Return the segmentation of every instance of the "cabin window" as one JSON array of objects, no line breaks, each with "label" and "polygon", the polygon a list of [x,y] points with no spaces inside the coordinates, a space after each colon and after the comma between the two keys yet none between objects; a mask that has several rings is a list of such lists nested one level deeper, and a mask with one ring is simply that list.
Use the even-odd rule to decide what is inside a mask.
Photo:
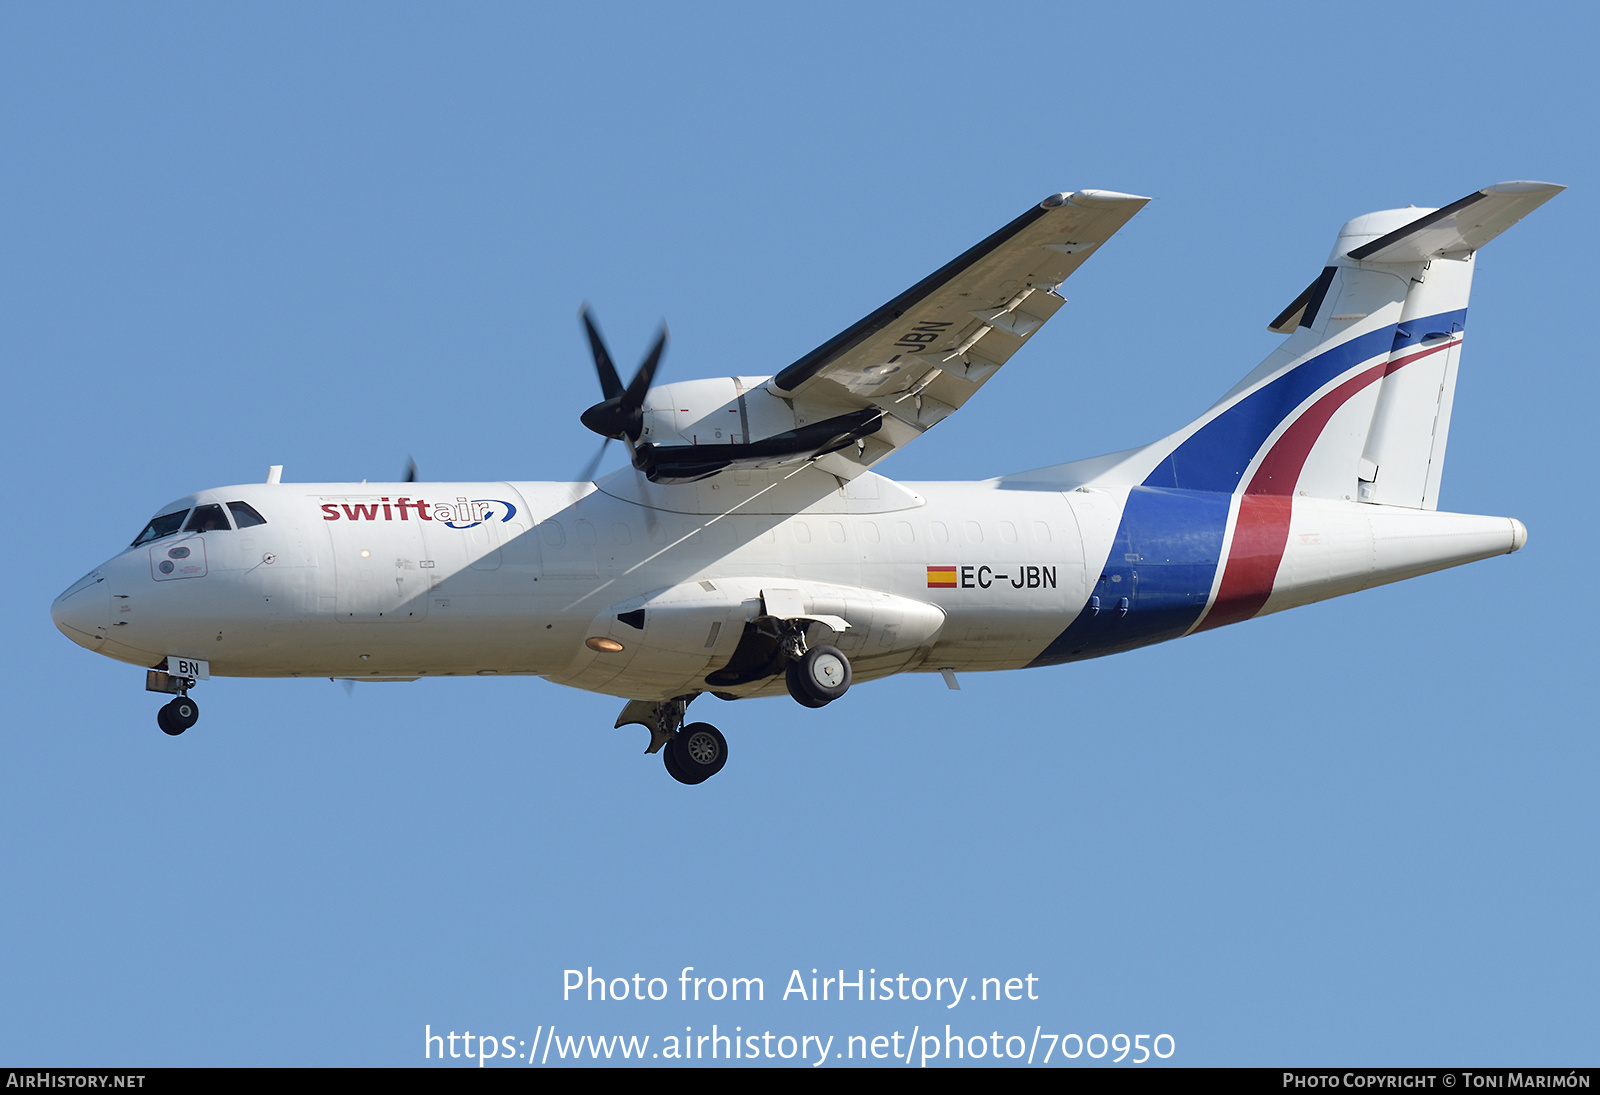
[{"label": "cabin window", "polygon": [[154,517],[130,545],[135,547],[176,533],[182,525],[185,516],[189,513],[189,508],[184,508]]},{"label": "cabin window", "polygon": [[266,524],[265,519],[250,505],[242,501],[233,501],[226,504],[234,519],[235,526],[240,529]]}]

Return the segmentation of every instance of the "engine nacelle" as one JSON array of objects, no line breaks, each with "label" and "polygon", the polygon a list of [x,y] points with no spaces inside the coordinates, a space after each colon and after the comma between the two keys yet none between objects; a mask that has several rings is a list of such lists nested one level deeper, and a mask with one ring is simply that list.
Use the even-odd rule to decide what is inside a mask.
[{"label": "engine nacelle", "polygon": [[801,406],[773,394],[767,386],[768,377],[726,377],[691,380],[651,388],[642,407],[643,427],[635,449],[635,463],[653,482],[691,482],[733,467],[758,468],[797,463],[848,446],[878,431],[884,413],[876,409],[854,410],[839,414]]},{"label": "engine nacelle", "polygon": [[795,429],[795,412],[789,404],[771,394],[765,386],[769,377],[719,377],[684,381],[652,387],[643,404],[643,430],[639,442],[668,446],[687,446],[741,444]]}]

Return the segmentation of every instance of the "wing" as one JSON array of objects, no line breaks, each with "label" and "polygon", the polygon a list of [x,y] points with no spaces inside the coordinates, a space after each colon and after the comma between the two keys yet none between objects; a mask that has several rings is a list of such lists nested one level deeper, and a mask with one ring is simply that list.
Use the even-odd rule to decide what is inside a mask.
[{"label": "wing", "polygon": [[986,239],[778,373],[769,384],[774,393],[829,415],[883,411],[881,425],[857,444],[820,461],[831,470],[848,475],[876,462],[962,406],[1064,303],[1056,288],[1150,199],[1112,192],[1088,190],[1049,197]]}]

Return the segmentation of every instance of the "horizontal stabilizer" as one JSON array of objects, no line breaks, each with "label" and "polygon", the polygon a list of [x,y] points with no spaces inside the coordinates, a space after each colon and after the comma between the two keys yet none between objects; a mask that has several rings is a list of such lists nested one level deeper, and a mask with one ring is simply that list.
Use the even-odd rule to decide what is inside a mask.
[{"label": "horizontal stabilizer", "polygon": [[1292,334],[1299,325],[1309,326],[1319,309],[1332,283],[1337,268],[1329,266],[1325,269],[1294,301],[1269,324],[1269,330],[1283,334]]},{"label": "horizontal stabilizer", "polygon": [[1534,181],[1516,181],[1494,185],[1474,193],[1445,207],[1423,215],[1406,225],[1350,251],[1347,257],[1362,262],[1385,263],[1410,263],[1426,261],[1441,256],[1474,251],[1563,190],[1564,186]]}]

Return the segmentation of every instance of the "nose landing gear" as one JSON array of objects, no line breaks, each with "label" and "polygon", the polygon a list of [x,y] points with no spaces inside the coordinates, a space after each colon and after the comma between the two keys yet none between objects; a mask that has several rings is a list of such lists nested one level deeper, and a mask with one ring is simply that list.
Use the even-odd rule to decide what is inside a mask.
[{"label": "nose landing gear", "polygon": [[157,722],[161,730],[169,736],[179,736],[198,722],[199,708],[195,700],[188,696],[188,689],[195,684],[194,678],[171,674],[162,669],[147,670],[146,691],[175,694],[176,698],[158,709]]}]

